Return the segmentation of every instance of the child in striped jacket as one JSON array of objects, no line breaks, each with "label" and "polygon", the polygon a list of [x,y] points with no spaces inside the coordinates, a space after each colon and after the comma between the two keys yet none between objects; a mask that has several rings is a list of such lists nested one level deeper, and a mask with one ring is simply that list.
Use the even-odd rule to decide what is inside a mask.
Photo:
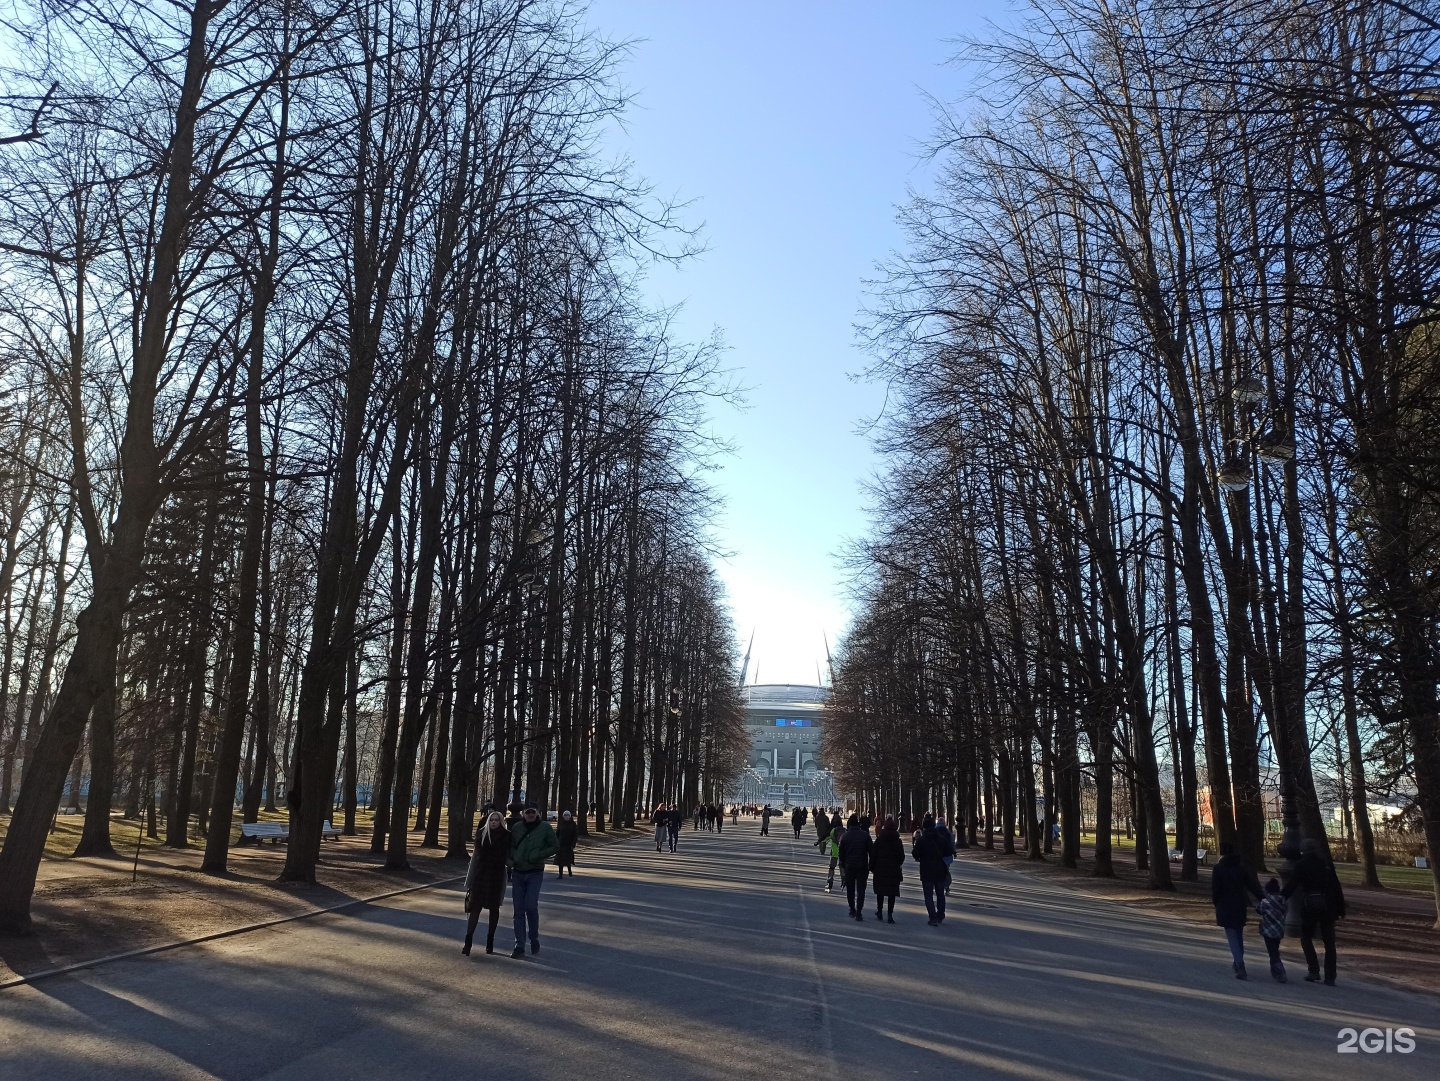
[{"label": "child in striped jacket", "polygon": [[1284,938],[1287,900],[1281,893],[1279,881],[1273,877],[1265,884],[1265,896],[1256,904],[1260,931],[1269,955],[1272,975],[1277,982],[1286,983],[1287,978],[1279,952],[1281,939]]}]

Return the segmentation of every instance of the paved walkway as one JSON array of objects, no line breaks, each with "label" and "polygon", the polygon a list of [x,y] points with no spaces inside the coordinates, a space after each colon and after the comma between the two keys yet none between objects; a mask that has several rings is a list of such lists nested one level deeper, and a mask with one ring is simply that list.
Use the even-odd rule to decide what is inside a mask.
[{"label": "paved walkway", "polygon": [[[658,854],[642,840],[591,850],[574,880],[547,878],[542,896],[542,953],[525,961],[458,953],[464,926],[458,890],[437,889],[273,929],[0,992],[0,1075],[5,1081],[174,1078],[265,1079],[712,1079],[1020,1078],[1025,1079],[1435,1078],[1440,1075],[1440,1000],[1346,979],[1337,988],[1270,982],[1258,957],[1250,983],[1233,980],[1223,936],[1083,897],[998,867],[964,864],[945,927],[929,928],[909,877],[893,925],[848,920],[843,895],[822,892],[824,862],[786,830],[763,840],[750,824],[717,835],[684,830],[678,855]],[[1414,1053],[1337,1054],[1337,1032],[1345,1027],[1414,1028]],[[506,920],[496,948],[513,944]]]}]

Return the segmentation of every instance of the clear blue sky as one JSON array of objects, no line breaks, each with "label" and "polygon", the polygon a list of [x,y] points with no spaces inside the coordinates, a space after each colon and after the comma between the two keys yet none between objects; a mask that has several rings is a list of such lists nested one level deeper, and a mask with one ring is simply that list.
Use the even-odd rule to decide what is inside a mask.
[{"label": "clear blue sky", "polygon": [[903,243],[894,216],[909,187],[925,188],[928,176],[918,152],[934,128],[926,93],[962,106],[969,73],[945,63],[958,49],[953,39],[983,33],[985,20],[1006,18],[1001,0],[853,2],[718,0],[592,0],[589,20],[602,34],[636,43],[623,77],[636,100],[614,144],[662,194],[693,201],[688,220],[703,224],[707,251],[680,271],[655,270],[647,286],[657,304],[685,303],[679,331],[695,340],[720,327],[731,349],[728,360],[751,390],[747,412],[716,411],[715,427],[739,446],[717,480],[727,502],[719,540],[733,555],[720,562],[742,646],[755,633],[751,675],[765,682],[815,682],[827,635],[833,647],[849,619],[837,560],[847,540],[865,534],[862,482],[877,466],[858,425],[881,409],[885,389],[848,378],[866,363],[854,332],[874,264]]}]

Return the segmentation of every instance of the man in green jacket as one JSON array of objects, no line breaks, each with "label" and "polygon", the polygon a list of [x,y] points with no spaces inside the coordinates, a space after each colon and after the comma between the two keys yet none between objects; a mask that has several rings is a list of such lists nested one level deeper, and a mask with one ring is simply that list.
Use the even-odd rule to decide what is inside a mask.
[{"label": "man in green jacket", "polygon": [[540,948],[538,934],[538,901],[546,863],[558,852],[558,840],[550,824],[541,818],[534,804],[526,804],[519,820],[511,829],[512,845],[512,879],[514,946],[512,957],[523,958],[527,921],[531,954],[538,954]]}]

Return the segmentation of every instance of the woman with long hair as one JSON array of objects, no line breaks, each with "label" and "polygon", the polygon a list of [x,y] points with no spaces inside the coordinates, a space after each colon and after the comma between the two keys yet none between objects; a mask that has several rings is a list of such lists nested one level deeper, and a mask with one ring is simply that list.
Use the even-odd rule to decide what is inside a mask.
[{"label": "woman with long hair", "polygon": [[511,836],[499,811],[491,811],[478,829],[465,884],[465,909],[467,913],[467,927],[462,953],[470,955],[475,930],[482,910],[489,910],[485,953],[494,954],[493,942],[504,898],[511,853]]}]

